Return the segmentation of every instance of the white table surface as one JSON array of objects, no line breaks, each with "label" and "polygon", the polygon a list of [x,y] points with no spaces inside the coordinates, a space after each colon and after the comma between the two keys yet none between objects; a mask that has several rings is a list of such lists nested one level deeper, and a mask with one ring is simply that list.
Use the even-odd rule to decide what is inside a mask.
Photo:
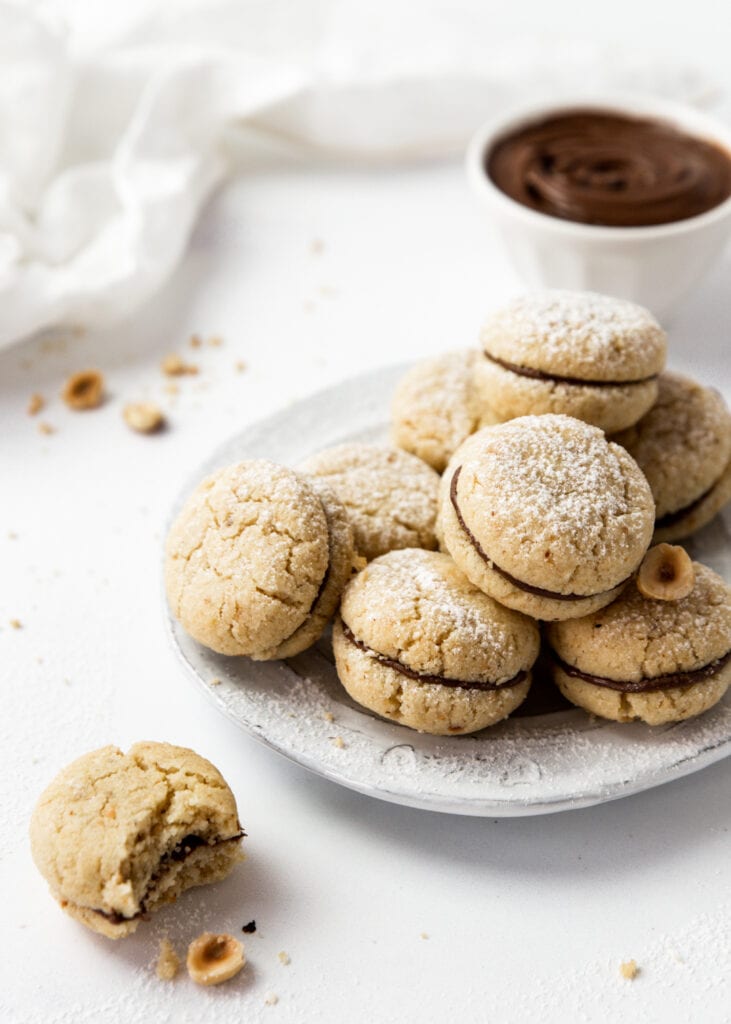
[{"label": "white table surface", "polygon": [[[3,819],[0,840],[4,928],[0,1020],[49,1024],[234,1021],[545,1021],[729,1021],[731,961],[729,863],[731,760],[651,792],[595,808],[527,819],[468,819],[401,808],[338,788],[282,760],[224,720],[187,681],[164,635],[159,575],[164,522],[177,491],[211,449],[247,423],[323,386],[376,366],[475,343],[482,316],[520,287],[472,203],[459,166],[449,164],[371,171],[318,168],[290,161],[257,159],[248,174],[214,200],[196,231],[189,254],[165,292],[126,325],[97,334],[46,336],[0,354],[0,644]],[[57,771],[72,758],[107,742],[126,747],[142,737],[192,746],[219,766],[236,794],[246,832],[247,863],[216,888],[193,891],[120,944],[95,936],[59,911],[30,860],[26,826],[34,800]],[[730,393],[731,256],[729,252],[671,327],[671,362]],[[183,973],[173,984],[158,981],[152,968],[161,934],[169,934],[181,951],[200,930],[239,930],[254,917],[258,931],[245,939],[249,963],[238,979],[217,990],[198,990]],[[110,396],[101,410],[80,414],[67,410],[57,395],[68,372],[89,366],[103,369]],[[134,436],[121,421],[122,404],[145,397],[163,404],[171,427],[159,437]],[[200,375],[181,379],[179,396],[167,396],[158,361],[174,350],[200,365]],[[221,347],[186,348],[193,331],[223,338]],[[44,394],[49,406],[35,419],[24,411],[31,392]],[[633,957],[642,970],[634,983],[619,978],[619,962]],[[56,428],[50,437],[39,433],[40,420]]]}]

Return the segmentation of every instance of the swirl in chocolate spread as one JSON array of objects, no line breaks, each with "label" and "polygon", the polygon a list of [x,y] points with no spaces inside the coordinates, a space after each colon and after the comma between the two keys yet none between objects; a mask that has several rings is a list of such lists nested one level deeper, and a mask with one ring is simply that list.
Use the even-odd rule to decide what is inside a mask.
[{"label": "swirl in chocolate spread", "polygon": [[577,109],[530,123],[498,140],[485,156],[486,174],[500,190],[521,204],[554,217],[587,224],[610,226],[647,226],[677,222],[707,212],[731,196],[731,153],[713,142],[687,133],[663,121],[626,116],[612,111]]},{"label": "swirl in chocolate spread", "polygon": [[653,677],[644,677],[639,680],[629,681],[616,680],[586,673],[563,661],[555,651],[551,650],[551,656],[559,667],[568,675],[599,686],[626,693],[646,693],[673,687],[689,686],[713,677],[731,660],[731,650],[719,658],[701,668]]}]

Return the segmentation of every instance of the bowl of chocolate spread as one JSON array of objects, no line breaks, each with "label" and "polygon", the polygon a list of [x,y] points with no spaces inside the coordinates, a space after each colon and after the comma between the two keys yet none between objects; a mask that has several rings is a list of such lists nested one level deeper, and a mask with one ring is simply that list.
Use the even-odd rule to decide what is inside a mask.
[{"label": "bowl of chocolate spread", "polygon": [[558,103],[523,110],[483,127],[472,140],[467,155],[467,172],[476,195],[500,231],[521,277],[532,286],[595,290],[637,301],[659,315],[671,314],[716,261],[731,232],[731,132],[724,125],[692,108],[665,101],[613,97]]}]

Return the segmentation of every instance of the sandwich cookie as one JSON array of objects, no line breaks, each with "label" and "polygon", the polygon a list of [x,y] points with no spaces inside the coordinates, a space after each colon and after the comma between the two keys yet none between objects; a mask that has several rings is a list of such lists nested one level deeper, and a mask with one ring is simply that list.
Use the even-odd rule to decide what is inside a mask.
[{"label": "sandwich cookie", "polygon": [[629,454],[618,445],[608,442],[601,430],[568,416],[547,415],[524,417],[479,431],[465,442],[452,458],[443,483],[439,526],[445,547],[472,582],[499,602],[540,620],[572,619],[600,608],[614,600],[640,563],[652,538],[654,505],[647,481]]},{"label": "sandwich cookie", "polygon": [[710,521],[731,498],[731,414],[721,395],[712,388],[704,387],[690,379],[673,373],[660,375],[658,399],[653,407],[636,425],[613,438],[630,452],[648,479],[656,504],[655,540],[674,541],[688,536]]},{"label": "sandwich cookie", "polygon": [[350,582],[343,595],[341,610],[333,628],[333,646],[338,676],[353,700],[383,716],[419,731],[445,736],[473,732],[504,719],[524,701],[531,683],[531,668],[539,651],[539,635],[535,622],[500,605],[471,584],[447,555],[419,550],[394,551],[373,561]]},{"label": "sandwich cookie", "polygon": [[476,378],[482,396],[500,422],[527,414],[560,413],[571,415],[611,433],[634,424],[652,405],[657,393],[657,374],[664,368],[667,336],[651,314],[641,307],[625,301],[588,292],[549,291],[530,294],[514,302],[488,319],[481,334],[483,357],[476,365]]},{"label": "sandwich cookie", "polygon": [[264,460],[253,460],[226,467],[204,480],[188,499],[169,532],[166,545],[165,578],[168,601],[174,615],[193,638],[213,650],[226,655],[246,655],[258,661],[289,657],[311,646],[318,639],[336,609],[343,588],[351,574],[354,556],[352,529],[342,504],[320,480],[309,480],[291,470]]},{"label": "sandwich cookie", "polygon": [[[594,714],[620,722],[640,720],[652,726],[678,721],[703,713],[721,699],[731,683],[731,587],[713,571],[699,563],[692,563],[691,590],[684,586],[679,592],[686,595],[676,600],[645,598],[636,582],[631,582],[617,601],[598,612],[579,619],[549,625],[546,637],[554,660],[553,677],[566,699]],[[676,572],[678,579],[688,574],[669,563],[665,570],[658,570],[658,581]]]},{"label": "sandwich cookie", "polygon": [[475,366],[482,357],[477,349],[449,353],[417,364],[402,379],[396,389],[392,403],[392,439],[397,446],[417,456],[441,473],[455,450],[463,441],[480,427],[497,421],[489,408],[481,398],[475,380]]},{"label": "sandwich cookie", "polygon": [[360,443],[348,443],[324,450],[306,460],[300,467],[302,471],[324,481],[337,495],[344,505],[353,528],[355,548],[360,555],[370,560],[391,550],[410,547],[437,548],[435,529],[439,475],[421,459],[404,451]]},{"label": "sandwich cookie", "polygon": [[115,939],[134,932],[142,919],[189,888],[223,879],[243,856],[241,850],[242,831],[233,794],[215,766],[191,750],[163,743],[145,742],[134,744],[127,754],[111,745],[89,753],[64,768],[40,797],[32,815],[30,833],[33,858],[56,900],[67,913],[96,932]]}]

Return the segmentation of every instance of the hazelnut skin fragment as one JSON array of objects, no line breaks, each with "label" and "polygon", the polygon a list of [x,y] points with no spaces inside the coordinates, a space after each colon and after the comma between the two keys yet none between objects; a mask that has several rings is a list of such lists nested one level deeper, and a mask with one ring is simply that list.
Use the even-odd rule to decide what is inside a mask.
[{"label": "hazelnut skin fragment", "polygon": [[236,938],[229,934],[204,933],[190,943],[186,962],[189,975],[195,983],[207,986],[219,984],[235,976],[245,964],[244,947]]},{"label": "hazelnut skin fragment", "polygon": [[639,569],[637,579],[637,587],[642,596],[651,599],[665,601],[676,601],[688,596],[694,588],[695,576],[692,561],[683,547],[662,543],[649,549]]}]

